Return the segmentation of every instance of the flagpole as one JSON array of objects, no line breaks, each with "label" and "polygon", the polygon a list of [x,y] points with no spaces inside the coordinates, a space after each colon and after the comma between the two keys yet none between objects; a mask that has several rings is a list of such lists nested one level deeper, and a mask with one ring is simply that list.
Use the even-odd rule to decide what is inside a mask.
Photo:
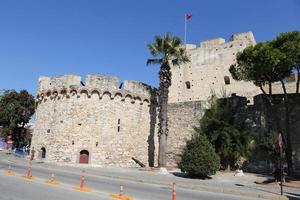
[{"label": "flagpole", "polygon": [[184,44],[186,44],[187,30],[187,18],[186,13],[184,17],[185,19],[185,25],[184,38]]}]

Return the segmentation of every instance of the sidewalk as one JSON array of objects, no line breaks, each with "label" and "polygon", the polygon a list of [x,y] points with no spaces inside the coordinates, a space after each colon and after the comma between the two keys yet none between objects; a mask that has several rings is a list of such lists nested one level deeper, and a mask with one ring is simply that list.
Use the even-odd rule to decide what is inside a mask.
[{"label": "sidewalk", "polygon": [[[160,185],[165,186],[169,186],[171,182],[176,182],[177,187],[201,191],[205,191],[230,194],[268,199],[280,199],[280,189],[279,185],[266,185],[256,184],[253,182],[261,182],[269,178],[263,175],[246,173],[244,176],[234,176],[234,173],[223,173],[219,172],[210,179],[205,180],[185,178],[179,170],[174,170],[165,175],[161,174],[156,170],[147,170],[139,168],[129,168],[107,167],[94,167],[85,165],[67,166],[61,166],[52,164],[36,162],[36,161],[32,163],[33,167],[41,167],[49,170],[54,168],[58,170],[76,173],[83,169],[86,171],[87,175],[96,176],[100,176],[137,182]],[[284,187],[285,195],[292,199],[300,199],[300,190],[296,188],[292,188]],[[11,156],[8,159],[18,165],[26,165],[27,161],[24,159]]]}]

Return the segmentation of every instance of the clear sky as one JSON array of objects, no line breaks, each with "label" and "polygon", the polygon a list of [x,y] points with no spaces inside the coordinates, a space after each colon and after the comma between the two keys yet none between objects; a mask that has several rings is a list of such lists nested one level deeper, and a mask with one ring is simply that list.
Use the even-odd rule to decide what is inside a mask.
[{"label": "clear sky", "polygon": [[257,41],[270,40],[280,33],[295,30],[300,30],[300,0],[0,0],[0,9],[0,89],[26,89],[35,94],[38,76],[51,76],[69,74],[74,74],[84,76],[88,74],[105,74],[116,75],[122,80],[127,79],[138,80],[156,86],[158,85],[157,71],[159,67],[147,67],[145,63],[150,56],[146,45],[152,41],[154,35],[170,32],[181,37],[184,35],[184,13],[192,13],[193,17],[188,24],[188,43],[194,43],[198,45],[201,40],[217,37],[222,37],[227,40],[233,33],[253,31]]}]

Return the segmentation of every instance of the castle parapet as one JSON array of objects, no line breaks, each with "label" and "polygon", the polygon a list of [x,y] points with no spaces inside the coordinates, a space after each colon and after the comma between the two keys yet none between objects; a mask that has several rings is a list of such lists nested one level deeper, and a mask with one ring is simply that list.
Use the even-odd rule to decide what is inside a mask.
[{"label": "castle parapet", "polygon": [[214,38],[216,39],[211,39],[203,41],[200,43],[200,47],[203,48],[211,48],[216,47],[220,45],[225,43],[225,39],[221,38]]},{"label": "castle parapet", "polygon": [[184,46],[186,50],[190,50],[195,49],[198,47],[194,44],[185,44]]},{"label": "castle parapet", "polygon": [[205,49],[220,48],[228,46],[229,47],[236,46],[240,46],[241,44],[250,45],[255,45],[256,43],[254,36],[252,32],[246,32],[242,33],[238,33],[231,36],[228,42],[226,42],[224,38],[217,38],[205,40],[200,42],[200,47],[198,48],[194,44],[186,44],[185,47],[188,50],[198,49],[201,48],[201,49]]},{"label": "castle parapet", "polygon": [[137,81],[129,80],[125,80],[124,83],[124,90],[126,90],[133,93],[144,96],[150,96],[151,94],[151,88],[152,90],[151,86],[148,85]]},{"label": "castle parapet", "polygon": [[118,89],[119,85],[119,81],[117,77],[113,76],[97,75],[88,75],[86,76],[85,85],[88,87],[96,88],[104,90],[106,89],[110,89],[114,90]]},{"label": "castle parapet", "polygon": [[154,88],[146,84],[137,81],[129,80],[124,80],[124,88],[119,88],[119,82],[118,78],[114,76],[94,75],[86,75],[86,83],[81,82],[81,77],[72,75],[64,75],[66,76],[52,77],[39,77],[39,87],[37,97],[37,101],[41,102],[45,98],[49,98],[51,99],[56,98],[60,99],[62,95],[63,96],[70,97],[76,95],[79,99],[81,95],[85,95],[89,98],[91,98],[92,94],[98,94],[100,100],[104,96],[102,95],[108,94],[112,100],[117,95],[121,96],[122,99],[128,97],[132,98],[132,103],[138,98],[142,103],[145,101],[149,103],[151,97],[151,93]]},{"label": "castle parapet", "polygon": [[256,41],[254,36],[252,32],[243,32],[245,33],[240,33],[232,35],[230,39],[230,41],[244,41],[248,42],[253,45],[256,44]]},{"label": "castle parapet", "polygon": [[44,76],[39,78],[39,84],[38,91],[49,90],[49,89],[66,87],[68,88],[74,86],[80,86],[81,84],[81,78],[80,76],[72,75],[62,75],[64,76],[51,77],[53,78],[48,77],[44,77]]}]

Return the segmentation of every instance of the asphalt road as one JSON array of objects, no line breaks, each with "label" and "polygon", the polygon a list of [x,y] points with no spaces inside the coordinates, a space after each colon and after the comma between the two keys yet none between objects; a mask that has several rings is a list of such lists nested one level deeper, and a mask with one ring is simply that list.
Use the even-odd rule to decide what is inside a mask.
[{"label": "asphalt road", "polygon": [[95,193],[90,193],[88,194],[73,190],[64,186],[50,186],[40,182],[36,181],[30,181],[17,177],[9,177],[0,175],[0,199],[3,200],[84,200],[112,200],[106,195]]},{"label": "asphalt road", "polygon": [[[82,193],[72,189],[72,186],[79,185],[81,176],[80,170],[78,168],[78,172],[71,172],[53,167],[50,169],[36,164],[32,166],[32,175],[38,178],[29,181],[21,178],[21,175],[26,173],[26,166],[22,165],[12,164],[12,169],[16,172],[16,176],[10,177],[4,176],[3,173],[8,166],[8,161],[2,158],[0,160],[0,169],[1,173],[0,178],[0,199],[7,200],[51,200],[67,200],[96,199],[101,200],[112,199],[108,196],[112,193],[118,193],[120,185],[123,185],[125,194],[131,196],[135,199],[146,200],[164,200],[171,199],[171,187],[167,185],[163,186],[154,184],[142,183],[114,178],[110,178],[106,177],[93,175],[85,173],[85,185],[93,190],[91,193]],[[177,188],[177,199],[180,200],[230,200],[255,200],[255,198],[243,197],[220,193],[216,193],[201,191],[190,190],[182,188]],[[45,185],[44,180],[50,177],[51,172],[55,174],[55,179],[63,184],[59,186]]]}]

